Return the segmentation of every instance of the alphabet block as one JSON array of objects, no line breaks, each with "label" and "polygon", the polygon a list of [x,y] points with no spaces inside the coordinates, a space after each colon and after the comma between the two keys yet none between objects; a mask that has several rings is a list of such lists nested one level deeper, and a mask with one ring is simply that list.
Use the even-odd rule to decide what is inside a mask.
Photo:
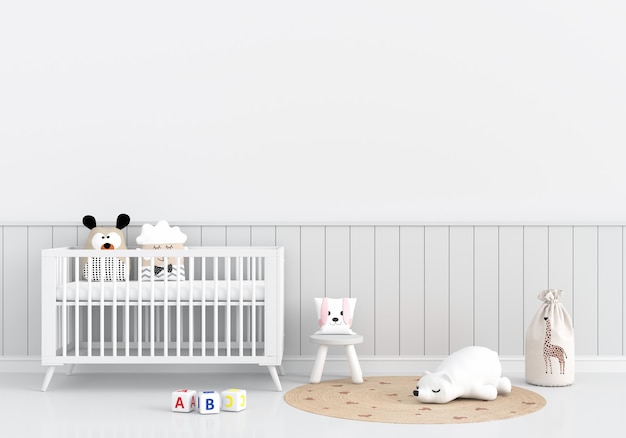
[{"label": "alphabet block", "polygon": [[214,391],[202,391],[198,396],[198,410],[200,414],[214,414],[220,412],[221,398],[219,394]]},{"label": "alphabet block", "polygon": [[196,390],[181,389],[173,392],[171,398],[171,403],[172,411],[177,412],[190,412],[196,409]]},{"label": "alphabet block", "polygon": [[245,409],[247,405],[246,395],[246,391],[241,389],[232,388],[224,391],[222,391],[222,410],[227,411],[232,411],[237,412]]}]

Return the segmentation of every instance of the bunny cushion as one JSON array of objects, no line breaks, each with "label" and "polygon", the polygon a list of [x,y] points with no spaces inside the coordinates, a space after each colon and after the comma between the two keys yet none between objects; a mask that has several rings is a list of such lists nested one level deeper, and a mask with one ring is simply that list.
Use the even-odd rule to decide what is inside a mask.
[{"label": "bunny cushion", "polygon": [[351,328],[356,302],[356,298],[315,298],[319,329],[315,334],[355,334]]},{"label": "bunny cushion", "polygon": [[509,379],[501,376],[501,364],[496,352],[484,347],[476,346],[469,346],[455,352],[442,362],[435,372],[431,373],[427,372],[418,382],[413,394],[421,403],[447,403],[458,398],[464,398],[484,400],[495,400],[498,395],[511,393],[511,383]]}]

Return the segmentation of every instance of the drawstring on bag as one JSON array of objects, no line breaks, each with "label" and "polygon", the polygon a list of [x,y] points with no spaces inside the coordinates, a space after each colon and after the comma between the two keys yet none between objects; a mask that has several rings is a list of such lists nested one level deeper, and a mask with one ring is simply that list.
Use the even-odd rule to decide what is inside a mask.
[{"label": "drawstring on bag", "polygon": [[526,333],[525,346],[525,361],[526,381],[531,384],[542,386],[567,386],[573,384],[575,375],[574,364],[574,331],[571,318],[560,300],[563,291],[555,288],[541,291],[537,298],[543,302],[531,321]]}]

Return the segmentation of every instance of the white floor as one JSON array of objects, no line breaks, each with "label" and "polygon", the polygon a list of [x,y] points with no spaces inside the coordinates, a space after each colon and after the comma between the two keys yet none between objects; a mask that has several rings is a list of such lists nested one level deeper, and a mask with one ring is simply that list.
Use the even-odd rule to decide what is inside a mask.
[{"label": "white floor", "polygon": [[[455,435],[467,437],[548,437],[593,436],[607,430],[618,436],[626,429],[626,374],[577,374],[575,385],[559,388],[543,388],[525,384],[522,376],[510,376],[514,385],[534,390],[546,398],[548,404],[538,412],[514,419],[464,425],[403,425],[374,423],[335,419],[299,411],[283,402],[283,394],[291,388],[308,382],[308,376],[280,376],[284,391],[277,392],[268,374],[212,374],[166,373],[162,374],[118,373],[105,374],[83,373],[78,368],[72,377],[57,371],[47,392],[40,391],[44,374],[30,373],[0,373],[0,426],[3,431],[16,432],[7,436],[104,438],[183,437],[279,437],[318,438],[326,436],[349,437],[379,436],[398,437],[449,437]],[[186,388],[200,390],[224,390],[233,387],[247,389],[248,408],[240,412],[224,412],[212,415],[171,413],[169,404],[172,390]],[[323,380],[348,377],[323,375]]]}]

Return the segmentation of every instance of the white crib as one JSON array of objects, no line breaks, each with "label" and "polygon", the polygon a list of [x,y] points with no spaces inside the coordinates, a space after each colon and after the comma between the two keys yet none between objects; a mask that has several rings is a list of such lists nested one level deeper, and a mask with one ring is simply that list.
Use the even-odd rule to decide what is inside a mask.
[{"label": "white crib", "polygon": [[[42,250],[42,365],[48,367],[41,390],[47,390],[56,367],[68,364],[71,370],[76,364],[256,364],[267,367],[278,391],[282,390],[278,375],[281,370],[284,335],[284,252],[282,247],[192,247],[182,250],[148,250],[132,249],[107,251],[103,258],[103,251],[74,248],[55,248]],[[159,264],[166,267],[172,264],[181,268],[164,276]],[[113,270],[113,275],[99,275],[98,269],[106,266]],[[147,271],[161,274],[146,276]]]}]

